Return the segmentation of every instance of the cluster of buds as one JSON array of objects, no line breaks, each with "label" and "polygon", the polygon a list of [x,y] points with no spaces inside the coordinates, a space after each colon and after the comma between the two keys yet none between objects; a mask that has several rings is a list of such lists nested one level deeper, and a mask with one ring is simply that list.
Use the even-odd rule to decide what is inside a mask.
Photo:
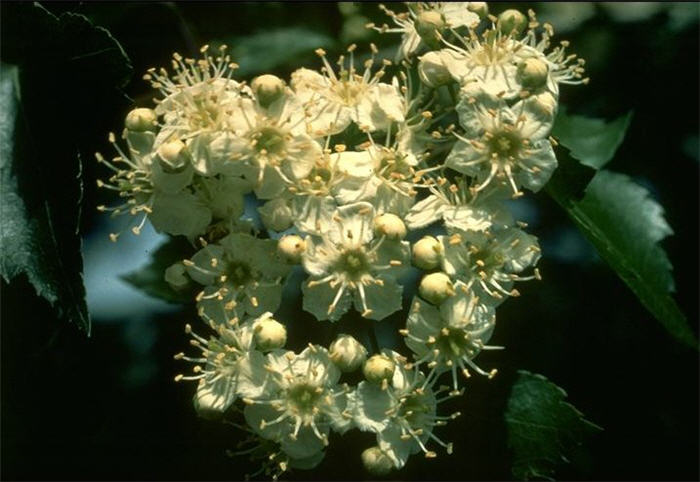
[{"label": "cluster of buds", "polygon": [[[482,370],[474,360],[481,351],[502,348],[487,344],[495,328],[495,308],[518,293],[515,283],[540,277],[536,265],[541,254],[538,243],[510,213],[507,201],[542,189],[557,165],[550,133],[557,109],[560,84],[584,83],[582,61],[565,53],[567,42],[551,48],[552,26],[539,24],[533,12],[505,11],[493,17],[483,2],[409,3],[407,12],[397,13],[382,6],[396,26],[368,25],[379,32],[403,34],[395,60],[378,60],[374,44],[358,70],[354,45],[333,65],[319,48],[320,70],[300,68],[287,81],[266,73],[248,83],[232,79],[236,68],[223,45],[215,52],[205,45],[198,60],[174,54],[171,69],[150,69],[144,78],[161,94],[154,109],[137,108],[128,114],[123,135],[126,151],[109,135],[119,155],[110,161],[96,155],[114,174],[98,185],[118,192],[124,203],[98,209],[138,217],[132,231],[138,235],[147,219],[159,232],[186,237],[198,252],[165,270],[164,277],[176,291],[187,285],[202,287],[193,301],[211,336],[199,336],[187,325],[200,356],[175,355],[194,364],[194,374],[176,376],[176,380],[198,380],[195,409],[208,419],[242,414],[241,427],[255,443],[249,453],[269,452],[264,470],[274,477],[290,468],[311,469],[322,461],[333,433],[355,429],[375,433],[377,443],[358,455],[368,471],[379,475],[404,466],[411,454],[438,455],[428,446],[434,442],[451,454],[453,445],[443,442],[433,431],[459,414],[437,415],[438,404],[461,393],[472,371],[492,378],[497,370]],[[323,323],[351,316],[368,326],[406,308],[406,326],[399,331],[412,358],[381,347],[370,350],[351,335],[341,334],[326,348],[309,339],[302,352],[286,351],[287,325],[276,317],[283,300],[283,289],[296,265],[308,275],[302,284],[303,308]],[[353,372],[360,372],[365,380],[351,386],[342,379]],[[257,212],[244,216],[245,200],[257,204]],[[420,279],[416,286],[406,286],[408,275],[412,270]],[[415,295],[407,308],[403,303],[404,290]],[[438,384],[445,374],[450,383]]]}]

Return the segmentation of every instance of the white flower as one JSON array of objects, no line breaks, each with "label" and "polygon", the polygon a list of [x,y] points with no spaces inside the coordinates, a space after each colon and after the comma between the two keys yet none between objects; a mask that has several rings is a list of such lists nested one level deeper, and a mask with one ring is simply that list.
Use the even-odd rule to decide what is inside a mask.
[{"label": "white flower", "polygon": [[277,310],[281,301],[282,285],[291,268],[278,257],[277,250],[277,242],[273,240],[263,240],[244,233],[231,233],[215,244],[209,244],[194,255],[191,260],[183,261],[191,278],[207,288],[198,296],[198,305],[207,315],[218,323],[225,323],[234,314],[250,313],[256,315]]},{"label": "white flower", "polygon": [[459,139],[445,161],[445,165],[462,173],[475,177],[479,183],[474,190],[479,191],[487,187],[495,179],[508,180],[514,195],[522,195],[518,188],[522,186],[536,192],[548,181],[557,165],[556,157],[547,136],[552,127],[553,119],[543,117],[530,108],[531,104],[521,100],[512,107],[484,93],[479,93],[474,96],[467,94],[457,106],[461,124],[464,129],[464,136],[455,134]]},{"label": "white flower", "polygon": [[308,69],[300,69],[292,73],[291,86],[306,106],[308,113],[309,133],[315,137],[342,132],[351,122],[355,122],[360,129],[371,131],[386,129],[392,122],[403,122],[405,115],[405,104],[397,83],[387,84],[378,81],[384,74],[385,64],[372,75],[371,71],[377,47],[373,47],[372,58],[366,62],[363,74],[358,74],[354,65],[354,46],[349,47],[349,68],[345,67],[344,56],[340,60],[340,69],[337,74],[326,58],[323,49],[317,50],[318,55],[322,58],[324,66],[321,74]]},{"label": "white flower", "polygon": [[[475,2],[417,2],[407,4],[409,8],[408,12],[396,13],[380,4],[380,8],[391,17],[396,27],[390,28],[386,25],[379,27],[371,26],[376,30],[382,33],[402,33],[402,39],[401,44],[397,52],[396,60],[408,58],[417,51],[426,41],[424,37],[428,37],[429,42],[438,40],[436,35],[429,35],[435,30],[442,33],[446,28],[475,27],[480,23],[480,17],[470,9],[470,4]],[[420,24],[428,23],[431,28]]]},{"label": "white flower", "polygon": [[[265,109],[245,99],[239,100],[239,114],[244,121],[245,127],[236,134],[224,134],[221,147],[216,156],[212,156],[212,162],[216,162],[215,171],[226,173],[224,166],[248,166],[255,175],[254,184],[256,195],[261,199],[271,199],[280,195],[288,185],[307,176],[322,156],[321,146],[305,133],[305,123],[302,106],[294,94],[290,91],[277,104],[275,109]],[[212,149],[219,146],[214,143]]]},{"label": "white flower", "polygon": [[195,407],[199,413],[206,417],[217,417],[227,410],[239,397],[256,397],[261,395],[264,387],[264,380],[267,374],[264,368],[265,361],[263,354],[255,350],[253,335],[253,320],[242,323],[235,322],[226,326],[210,323],[211,328],[215,330],[218,336],[211,336],[209,340],[194,333],[190,325],[186,325],[186,330],[193,338],[191,344],[202,351],[202,357],[190,357],[182,353],[175,355],[175,359],[188,361],[195,364],[193,376],[178,375],[174,380],[198,380],[199,384],[195,398]]},{"label": "white flower", "polygon": [[406,224],[411,229],[420,229],[442,218],[447,229],[478,232],[485,232],[494,226],[504,226],[512,224],[512,217],[502,202],[508,197],[508,191],[500,186],[494,186],[490,189],[478,192],[468,184],[464,177],[460,177],[453,183],[449,183],[446,178],[438,178],[437,183],[430,183],[428,187],[431,194],[414,205],[405,217]]},{"label": "white flower", "polygon": [[416,180],[420,178],[420,173],[416,168],[419,162],[416,156],[409,151],[401,151],[396,142],[393,147],[387,147],[373,143],[364,151],[353,153],[349,152],[341,153],[336,167],[343,172],[347,172],[354,176],[355,182],[339,185],[336,197],[340,204],[346,204],[358,201],[366,201],[372,203],[379,213],[390,213],[402,216],[410,209],[414,202]]},{"label": "white flower", "polygon": [[347,196],[353,196],[355,192],[364,181],[365,171],[361,169],[362,164],[357,162],[364,154],[344,150],[344,145],[337,145],[334,154],[327,150],[324,154],[316,163],[309,174],[288,187],[289,197],[283,197],[290,207],[295,226],[301,231],[311,234],[319,235],[327,230],[331,223],[331,217],[338,205],[336,199],[345,200]]},{"label": "white flower", "polygon": [[[442,59],[455,80],[464,85],[474,82],[492,95],[499,95],[506,99],[513,99],[521,95],[549,92],[556,98],[559,92],[559,84],[586,84],[589,80],[582,78],[584,61],[566,53],[568,42],[564,41],[549,52],[553,30],[551,25],[544,23],[540,31],[534,12],[530,11],[530,21],[520,14],[524,23],[513,15],[499,20],[500,27],[493,25],[479,36],[473,35],[468,38],[464,38],[455,33],[464,47],[460,47],[442,39],[448,48],[443,51]],[[546,65],[546,80],[536,85],[522,83],[523,78],[517,74],[522,62],[527,62],[533,58]],[[532,24],[523,37],[515,26],[523,26]]]},{"label": "white flower", "polygon": [[[359,383],[357,388],[351,397],[351,402],[355,423],[360,430],[377,433],[378,446],[392,461],[396,468],[402,468],[411,454],[423,451],[426,457],[436,457],[435,453],[426,447],[427,441],[431,439],[447,449],[450,454],[452,450],[452,444],[446,444],[433,433],[433,429],[456,417],[459,413],[448,416],[438,416],[435,411],[439,402],[436,395],[444,389],[434,391],[432,387],[435,378],[426,378],[416,367],[410,368],[405,358],[390,350],[383,350],[382,354],[393,360],[396,366],[390,383],[381,385],[364,381]],[[448,397],[443,397],[440,401],[446,400]]]},{"label": "white flower", "polygon": [[406,344],[415,354],[416,364],[426,363],[428,368],[439,373],[451,371],[454,391],[458,389],[457,368],[461,371],[466,378],[470,377],[467,365],[480,374],[491,377],[497,373],[495,369],[488,373],[482,370],[472,361],[481,350],[500,348],[486,346],[495,326],[495,308],[482,304],[472,292],[454,296],[438,307],[436,307],[415,297],[412,303],[412,310],[407,320],[406,329],[400,331],[405,337]]},{"label": "white flower", "polygon": [[390,241],[383,236],[375,239],[373,226],[375,216],[373,207],[367,203],[357,203],[338,208],[327,231],[321,234],[320,240],[308,238],[302,265],[311,276],[302,286],[304,297],[304,309],[312,313],[320,320],[336,321],[348,310],[352,301],[363,317],[380,320],[401,308],[402,287],[395,280],[396,272],[408,265],[410,258],[409,244],[404,241]]},{"label": "white flower", "polygon": [[519,292],[512,288],[513,282],[539,279],[539,272],[535,267],[533,275],[523,277],[520,273],[529,268],[535,266],[540,257],[540,249],[536,238],[517,228],[506,228],[484,237],[470,237],[456,233],[451,236],[438,236],[443,246],[442,270],[454,280],[456,290],[467,293],[472,289],[482,302],[495,307],[503,301],[505,296],[518,296]]},{"label": "white flower", "polygon": [[352,416],[346,409],[347,387],[339,387],[337,383],[341,373],[330,360],[327,350],[319,346],[311,345],[297,356],[291,351],[276,350],[266,356],[266,369],[269,373],[263,394],[255,398],[243,399],[247,405],[244,410],[245,420],[263,438],[279,442],[283,451],[293,458],[307,458],[323,450],[328,443],[328,435],[330,427],[342,433],[351,428]]},{"label": "white flower", "polygon": [[[209,208],[190,192],[189,186],[193,178],[193,172],[186,147],[181,141],[174,141],[163,145],[157,151],[153,151],[154,135],[152,131],[132,131],[125,129],[124,136],[129,147],[129,156],[124,152],[116,142],[114,134],[109,134],[109,140],[119,155],[110,162],[97,152],[96,159],[114,172],[107,182],[98,180],[97,186],[119,192],[121,197],[128,198],[123,204],[111,207],[98,206],[99,211],[110,212],[113,217],[127,213],[133,216],[141,216],[140,222],[130,230],[136,235],[140,233],[147,219],[151,220],[156,230],[174,235],[186,235],[190,240],[203,233],[211,220],[212,214]],[[116,240],[119,234],[110,234],[111,239]],[[124,164],[126,168],[118,168],[119,164]]]},{"label": "white flower", "polygon": [[152,86],[163,94],[163,99],[157,100],[156,114],[163,117],[163,126],[158,136],[158,144],[168,140],[172,137],[191,139],[217,132],[236,129],[242,120],[239,116],[232,115],[241,96],[251,97],[251,90],[230,78],[237,67],[226,53],[226,46],[222,46],[215,57],[210,55],[208,45],[199,50],[203,56],[199,59],[184,59],[177,53],[173,54],[172,67],[174,72],[170,75],[166,69],[149,69],[144,79],[150,81]]}]

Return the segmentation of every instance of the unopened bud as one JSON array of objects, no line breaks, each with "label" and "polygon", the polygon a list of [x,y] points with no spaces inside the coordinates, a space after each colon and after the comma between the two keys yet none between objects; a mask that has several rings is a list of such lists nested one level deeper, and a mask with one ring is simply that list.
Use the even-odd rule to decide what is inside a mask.
[{"label": "unopened bud", "polygon": [[525,15],[519,11],[514,9],[507,9],[498,16],[497,25],[498,28],[502,34],[507,35],[513,34],[518,35],[523,32],[528,24],[528,21]]},{"label": "unopened bud", "polygon": [[371,357],[364,363],[363,370],[363,374],[368,381],[372,383],[380,384],[385,380],[389,381],[393,376],[395,368],[395,362],[387,356],[382,354],[376,354]]},{"label": "unopened bud", "polygon": [[379,236],[383,235],[392,240],[400,240],[404,238],[407,232],[405,224],[397,215],[386,213],[375,217],[374,224],[375,233]]},{"label": "unopened bud", "polygon": [[538,89],[545,85],[549,72],[549,68],[546,62],[538,58],[532,57],[524,60],[518,65],[516,77],[524,89],[531,91],[537,90]]},{"label": "unopened bud", "polygon": [[266,228],[279,232],[287,229],[292,226],[294,220],[292,211],[286,200],[282,198],[277,198],[266,202],[265,204],[257,209],[261,216],[261,219]]},{"label": "unopened bud", "polygon": [[477,14],[481,19],[485,18],[488,14],[488,6],[486,2],[468,2],[467,9],[472,12]]},{"label": "unopened bud", "polygon": [[556,98],[549,92],[545,92],[532,96],[527,99],[528,105],[532,112],[547,119],[553,118],[556,114],[558,103]]},{"label": "unopened bud", "polygon": [[138,132],[153,131],[157,130],[157,116],[154,110],[146,108],[136,108],[128,113],[125,120],[125,126],[129,131]]},{"label": "unopened bud", "polygon": [[190,163],[190,155],[186,146],[181,140],[174,140],[163,144],[158,148],[157,152],[160,164],[164,171],[169,172],[181,171],[183,169]]},{"label": "unopened bud", "polygon": [[255,78],[251,83],[251,87],[257,98],[259,104],[264,107],[267,107],[282,96],[285,90],[285,84],[283,80],[274,75],[269,74],[265,74]]},{"label": "unopened bud", "polygon": [[363,465],[367,471],[374,475],[380,476],[388,474],[394,467],[394,466],[390,458],[377,446],[373,446],[363,451],[361,457]]},{"label": "unopened bud", "polygon": [[277,251],[281,258],[290,264],[297,264],[301,262],[302,255],[306,247],[306,242],[299,235],[286,235],[278,240]]},{"label": "unopened bud", "polygon": [[266,351],[280,348],[285,345],[287,338],[287,332],[285,326],[272,318],[272,313],[265,313],[253,323],[254,338],[257,348],[262,351]]},{"label": "unopened bud", "polygon": [[190,280],[186,274],[186,269],[184,265],[180,262],[176,262],[165,270],[164,279],[174,290],[178,291],[184,289],[188,285]]},{"label": "unopened bud", "polygon": [[418,72],[422,82],[431,87],[435,88],[452,82],[452,77],[443,60],[442,53],[441,51],[431,51],[421,57],[418,67]]},{"label": "unopened bud", "polygon": [[425,236],[416,242],[413,246],[412,257],[413,255],[413,264],[417,267],[425,270],[429,270],[437,268],[441,261],[443,253],[443,246],[437,239],[431,236]]},{"label": "unopened bud", "polygon": [[331,344],[329,348],[329,355],[332,362],[343,372],[351,372],[356,370],[366,361],[367,351],[364,346],[353,337],[346,334],[340,334]]},{"label": "unopened bud", "polygon": [[439,272],[426,275],[421,281],[419,288],[420,296],[429,302],[435,305],[439,305],[447,299],[455,294],[456,292],[450,278],[444,273]]},{"label": "unopened bud", "polygon": [[415,23],[415,27],[418,34],[425,43],[429,46],[435,48],[439,47],[439,34],[443,31],[446,26],[445,20],[440,12],[431,10],[427,10],[420,13],[417,17]]}]

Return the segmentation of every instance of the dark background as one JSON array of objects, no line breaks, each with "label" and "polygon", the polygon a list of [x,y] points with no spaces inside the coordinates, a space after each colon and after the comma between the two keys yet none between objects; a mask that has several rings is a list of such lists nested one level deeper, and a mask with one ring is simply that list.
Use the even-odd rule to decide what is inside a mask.
[{"label": "dark background", "polygon": [[[614,273],[603,264],[554,202],[543,193],[524,201],[523,212],[543,245],[542,282],[522,285],[522,296],[503,305],[498,312],[499,324],[491,343],[506,346],[507,351],[485,353],[478,358],[482,366],[499,368],[499,375],[491,381],[472,377],[465,396],[451,405],[464,415],[437,433],[455,444],[455,454],[428,461],[417,455],[393,479],[510,479],[510,461],[502,415],[517,368],[540,373],[567,390],[571,402],[603,429],[557,473],[561,479],[698,479],[698,353],[672,340]],[[256,468],[243,457],[227,458],[224,450],[235,447],[241,433],[231,427],[198,419],[190,403],[195,384],[175,384],[171,378],[185,368],[171,356],[187,347],[183,326],[197,317],[191,309],[156,315],[145,306],[139,316],[121,319],[101,310],[93,311],[93,335],[88,339],[73,326],[57,321],[47,302],[37,299],[25,279],[2,285],[2,479],[239,479]],[[561,100],[571,112],[610,119],[634,109],[631,128],[609,169],[628,174],[648,188],[664,208],[675,235],[662,242],[674,267],[678,302],[697,334],[698,295],[698,5],[680,25],[668,6],[643,18],[624,21],[597,5],[593,16],[559,38],[571,39],[572,50],[587,59],[591,85],[564,87]],[[399,39],[371,34],[364,39],[351,27],[368,21],[385,22],[375,4],[338,8],[337,4],[111,3],[45,3],[51,12],[77,11],[110,30],[131,58],[136,74],[126,90],[139,106],[148,105],[152,93],[140,76],[148,67],[166,65],[172,51],[193,55],[201,44],[224,40],[237,51],[243,79],[268,69],[285,78],[297,67],[319,68],[313,45],[299,52],[304,40],[293,32],[276,45],[278,61],[258,47],[281,29],[297,26],[313,33],[333,57],[346,43],[374,41],[387,47]],[[312,471],[286,474],[289,479],[367,479],[359,462],[359,451],[372,443],[373,435],[355,432],[333,438],[325,462]],[[105,201],[93,186],[95,176],[104,175],[88,162],[83,229],[87,242],[106,235],[104,221],[90,207]],[[95,122],[119,132],[127,109],[115,112],[94,107]],[[298,312],[292,337],[302,338],[307,328],[327,333],[306,314]],[[87,140],[84,149],[108,151],[104,137]],[[490,4],[493,14],[506,9],[508,4]],[[142,250],[133,254],[146,261],[148,253]],[[3,24],[13,20],[4,7]],[[110,250],[97,255],[109,258]]]}]

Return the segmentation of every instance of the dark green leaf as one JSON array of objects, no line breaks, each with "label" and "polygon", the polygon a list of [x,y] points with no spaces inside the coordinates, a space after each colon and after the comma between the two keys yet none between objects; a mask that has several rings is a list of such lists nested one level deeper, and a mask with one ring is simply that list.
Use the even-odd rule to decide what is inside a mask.
[{"label": "dark green leaf", "polygon": [[583,414],[564,399],[568,396],[565,391],[542,376],[525,371],[519,371],[517,380],[512,389],[507,405],[505,416],[508,435],[508,445],[512,449],[514,457],[512,472],[515,479],[526,480],[534,478],[542,478],[551,479],[554,475],[556,467],[563,462],[567,462],[573,451],[591,435],[602,429],[583,418]]},{"label": "dark green leaf", "polygon": [[15,63],[16,67],[3,66],[2,83],[2,128],[3,143],[1,167],[3,216],[0,222],[1,274],[8,281],[20,274],[25,273],[39,295],[47,299],[62,317],[72,321],[89,334],[90,326],[83,285],[80,228],[80,212],[83,193],[81,151],[85,151],[84,138],[94,135],[104,121],[104,113],[126,102],[122,89],[130,75],[131,67],[122,49],[106,30],[94,26],[82,15],[67,13],[57,17],[38,4],[13,3],[3,6],[2,25],[2,61]]},{"label": "dark green leaf", "polygon": [[567,114],[565,109],[561,109],[557,116],[551,133],[558,141],[562,145],[569,149],[571,156],[592,168],[599,169],[612,159],[616,151],[622,142],[632,117],[632,111],[608,123],[603,120]]},{"label": "dark green leaf", "polygon": [[193,286],[182,292],[175,291],[164,279],[165,270],[173,264],[187,258],[193,251],[192,246],[181,238],[174,238],[159,246],[152,254],[150,263],[133,272],[126,274],[120,277],[133,286],[153,297],[161,299],[171,303],[191,303],[195,298],[197,289]]},{"label": "dark green leaf", "polygon": [[663,216],[663,208],[649,196],[649,192],[624,175],[600,170],[589,185],[583,200],[575,201],[567,191],[558,186],[548,187],[548,191],[567,212],[589,241],[594,245],[600,255],[616,272],[647,308],[675,338],[691,346],[697,346],[697,341],[687,321],[670,294],[674,289],[671,264],[666,254],[658,243],[673,232]]}]

